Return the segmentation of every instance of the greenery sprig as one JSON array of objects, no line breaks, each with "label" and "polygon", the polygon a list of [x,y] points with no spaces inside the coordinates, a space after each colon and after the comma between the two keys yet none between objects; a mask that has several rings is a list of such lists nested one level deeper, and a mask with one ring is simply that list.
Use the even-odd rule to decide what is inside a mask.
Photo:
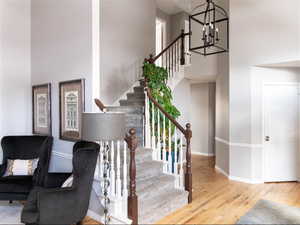
[{"label": "greenery sprig", "polygon": [[168,74],[167,70],[161,67],[159,67],[154,64],[150,64],[149,62],[145,62],[144,65],[144,76],[147,80],[148,87],[150,88],[152,95],[163,108],[168,113],[175,119],[177,119],[181,114],[178,109],[174,106],[172,102],[173,98],[171,89],[169,88],[167,84]]}]

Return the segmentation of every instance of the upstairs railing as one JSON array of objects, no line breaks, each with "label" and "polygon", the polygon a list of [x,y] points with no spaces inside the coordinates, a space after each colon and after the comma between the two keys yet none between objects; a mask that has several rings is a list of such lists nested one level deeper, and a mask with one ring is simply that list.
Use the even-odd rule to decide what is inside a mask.
[{"label": "upstairs railing", "polygon": [[[189,192],[188,201],[190,204],[192,201],[192,171],[191,148],[191,143],[192,133],[190,124],[186,124],[185,128],[178,123],[156,100],[152,95],[151,90],[148,86],[147,80],[144,81],[146,98],[145,101],[145,143],[146,147],[151,147],[153,150],[153,159],[161,161],[164,163],[164,172],[175,176],[175,188],[184,189]],[[158,61],[160,61],[161,66],[167,70],[169,75],[169,80],[181,66],[185,65],[186,58],[185,37],[189,34],[182,32],[179,37],[164,49],[161,53],[154,57],[151,54],[149,59],[145,59],[146,62],[154,64]]]},{"label": "upstairs railing", "polygon": [[185,37],[190,34],[189,33],[185,33],[183,29],[180,35],[171,43],[165,48],[156,56],[150,55],[149,59],[145,59],[150,63],[155,64],[167,70],[169,75],[169,79],[173,78],[175,74],[175,73],[180,71],[180,67],[181,65],[185,65],[187,61],[190,61],[189,53],[188,53],[186,40]]}]

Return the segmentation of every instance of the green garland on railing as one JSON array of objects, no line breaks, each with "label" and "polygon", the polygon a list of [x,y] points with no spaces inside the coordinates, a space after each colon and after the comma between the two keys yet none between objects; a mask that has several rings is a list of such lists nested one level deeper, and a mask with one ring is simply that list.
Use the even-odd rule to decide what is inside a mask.
[{"label": "green garland on railing", "polygon": [[144,71],[143,75],[147,80],[148,87],[150,88],[152,95],[163,108],[168,113],[175,119],[177,119],[181,114],[178,109],[174,106],[172,102],[173,98],[171,89],[167,86],[168,73],[166,69],[157,66],[148,62],[144,62]]}]

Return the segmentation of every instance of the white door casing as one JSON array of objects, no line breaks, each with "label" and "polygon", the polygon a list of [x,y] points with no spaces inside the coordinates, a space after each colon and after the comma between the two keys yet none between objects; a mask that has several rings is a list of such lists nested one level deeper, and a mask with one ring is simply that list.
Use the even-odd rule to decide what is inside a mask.
[{"label": "white door casing", "polygon": [[299,87],[298,83],[276,83],[272,84],[265,84],[264,87],[264,133],[264,182],[274,182],[297,181],[297,172],[298,168],[297,164],[298,160],[299,134]]}]

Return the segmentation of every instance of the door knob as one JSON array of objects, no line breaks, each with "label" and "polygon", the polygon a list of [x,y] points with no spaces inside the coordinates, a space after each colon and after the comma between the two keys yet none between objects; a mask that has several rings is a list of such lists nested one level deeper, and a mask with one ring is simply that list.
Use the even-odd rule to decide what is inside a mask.
[{"label": "door knob", "polygon": [[266,136],[265,139],[265,141],[270,141],[270,137],[268,136]]}]

